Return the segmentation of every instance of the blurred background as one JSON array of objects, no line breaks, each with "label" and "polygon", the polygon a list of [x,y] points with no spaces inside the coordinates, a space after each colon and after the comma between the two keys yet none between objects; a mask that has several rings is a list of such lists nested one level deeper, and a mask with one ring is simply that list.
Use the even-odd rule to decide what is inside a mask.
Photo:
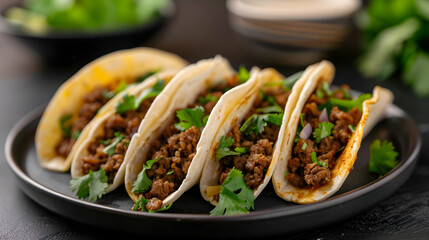
[{"label": "blurred background", "polygon": [[398,78],[419,97],[429,97],[429,82],[426,78],[429,64],[428,46],[429,34],[429,3],[425,0],[344,0],[340,1],[330,0],[230,0],[218,2],[210,1],[192,1],[184,9],[179,1],[160,0],[2,0],[0,4],[0,49],[2,53],[0,60],[0,74],[19,72],[22,66],[29,71],[51,64],[71,67],[74,71],[97,57],[115,50],[140,46],[148,46],[174,52],[192,62],[219,54],[225,56],[234,64],[282,67],[287,69],[304,67],[312,63],[325,59],[344,61],[354,66],[362,76],[382,81],[391,78]]},{"label": "blurred background", "polygon": [[[366,211],[344,222],[313,231],[299,234],[294,239],[346,238],[353,239],[409,239],[411,234],[421,237],[428,232],[429,214],[428,188],[426,183],[429,175],[429,153],[429,126],[427,110],[429,106],[429,1],[425,0],[207,0],[38,0],[30,1],[0,0],[0,109],[2,113],[0,124],[0,145],[4,146],[6,136],[17,121],[30,111],[48,102],[59,86],[90,61],[115,50],[142,46],[157,48],[177,54],[191,63],[220,54],[229,60],[236,69],[242,65],[249,69],[253,66],[274,67],[286,76],[301,70],[309,64],[325,59],[331,60],[336,68],[335,85],[348,84],[354,90],[370,93],[376,84],[391,89],[395,96],[394,104],[406,111],[418,125],[423,139],[421,156],[418,167],[410,179],[395,195]],[[56,215],[33,202],[19,189],[12,173],[8,170],[3,152],[0,164],[1,187],[6,194],[1,194],[0,223],[0,234],[18,239],[97,238],[99,233],[82,225]]]}]

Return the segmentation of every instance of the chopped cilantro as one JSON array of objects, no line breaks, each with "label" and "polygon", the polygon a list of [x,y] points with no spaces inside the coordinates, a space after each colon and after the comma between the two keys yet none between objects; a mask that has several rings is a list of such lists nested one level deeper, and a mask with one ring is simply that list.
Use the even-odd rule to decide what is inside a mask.
[{"label": "chopped cilantro", "polygon": [[155,71],[150,71],[147,73],[138,78],[138,81],[137,79],[136,83],[140,83],[142,82],[151,76],[159,72],[161,70],[153,70]]},{"label": "chopped cilantro", "polygon": [[392,143],[386,140],[382,142],[377,139],[370,146],[370,153],[369,170],[370,172],[380,174],[381,176],[386,174],[396,166],[400,162],[396,159],[398,155],[398,152],[396,152]]},{"label": "chopped cilantro", "polygon": [[125,81],[121,81],[118,86],[117,86],[115,90],[111,91],[103,90],[102,92],[102,96],[107,99],[111,99],[112,98],[119,93],[126,89],[128,85],[127,85]]},{"label": "chopped cilantro", "polygon": [[293,86],[296,82],[302,75],[303,71],[301,71],[296,73],[295,73],[292,75],[283,80],[284,84],[284,89],[287,91],[291,91],[291,90]]},{"label": "chopped cilantro", "polygon": [[139,174],[138,175],[136,180],[134,181],[132,191],[134,193],[143,193],[150,189],[150,188],[152,185],[152,180],[150,179],[149,178],[146,173],[146,170],[151,169],[152,165],[163,157],[159,157],[161,158],[151,159],[153,160],[147,160],[145,164],[143,164],[143,168]]},{"label": "chopped cilantro", "polygon": [[244,83],[245,82],[250,78],[250,74],[248,70],[243,66],[240,66],[237,75],[238,78],[240,83]]},{"label": "chopped cilantro", "polygon": [[216,152],[216,159],[219,160],[224,157],[232,155],[238,155],[242,154],[241,152],[237,151],[231,151],[230,148],[234,142],[234,138],[230,137],[225,138],[225,136],[222,136],[218,144],[218,146]]},{"label": "chopped cilantro", "polygon": [[195,106],[197,107],[191,109],[189,108],[183,109],[176,111],[176,115],[180,122],[175,124],[176,129],[180,131],[185,131],[187,130],[193,126],[195,126],[199,129],[204,126],[204,121],[208,121],[203,119],[204,112],[204,108],[201,106]]},{"label": "chopped cilantro", "polygon": [[108,186],[108,179],[103,168],[100,168],[100,170],[93,172],[91,169],[88,174],[78,178],[73,178],[70,182],[70,188],[73,192],[77,190],[76,195],[78,198],[83,199],[89,195],[88,200],[94,202],[98,199],[102,197],[102,195],[106,194],[106,190]]},{"label": "chopped cilantro", "polygon": [[134,110],[138,109],[140,105],[143,101],[152,97],[156,97],[163,89],[166,81],[158,79],[155,84],[151,88],[147,89],[140,94],[137,98],[135,96],[127,94],[123,96],[122,102],[120,102],[115,106],[116,110],[116,112],[120,114],[130,110]]},{"label": "chopped cilantro", "polygon": [[219,201],[217,205],[210,213],[211,216],[229,215],[240,214],[244,214],[249,212],[249,210],[254,209],[254,198],[253,191],[246,186],[242,172],[234,168],[230,171],[229,175],[222,185],[221,190],[219,196]]},{"label": "chopped cilantro", "polygon": [[370,94],[361,94],[360,96],[355,99],[351,100],[347,100],[332,98],[330,99],[330,103],[335,106],[338,106],[341,110],[346,111],[348,111],[357,106],[362,113],[362,105],[364,101],[371,98],[373,96]]},{"label": "chopped cilantro", "polygon": [[146,210],[145,206],[149,201],[141,195],[140,194],[139,199],[134,205],[132,209],[134,211],[138,211],[140,208],[142,212],[149,212],[151,213],[163,211],[170,209],[173,203],[170,203],[169,205],[159,209],[155,211],[151,210]]},{"label": "chopped cilantro", "polygon": [[71,137],[72,138],[76,140],[78,139],[81,133],[81,131],[77,130],[76,130],[72,132]]},{"label": "chopped cilantro", "polygon": [[201,105],[204,105],[209,102],[217,102],[219,99],[216,97],[210,94],[208,94],[204,97],[199,97],[198,100]]},{"label": "chopped cilantro", "polygon": [[307,147],[307,144],[305,141],[301,148],[304,152]]},{"label": "chopped cilantro", "polygon": [[242,125],[239,130],[247,135],[249,135],[253,133],[256,135],[264,131],[265,126],[267,126],[268,122],[269,122],[275,125],[280,126],[282,123],[283,114],[254,114],[248,118]]},{"label": "chopped cilantro", "polygon": [[238,147],[234,148],[234,151],[242,154],[248,153],[248,147]]},{"label": "chopped cilantro", "polygon": [[119,132],[116,132],[114,133],[115,137],[113,142],[112,142],[107,146],[103,149],[103,153],[108,154],[110,156],[111,156],[115,154],[115,150],[117,145],[118,144],[123,141],[126,137]]},{"label": "chopped cilantro", "polygon": [[322,139],[331,135],[331,131],[334,125],[335,124],[333,124],[329,122],[320,122],[322,123],[318,123],[318,128],[315,129],[313,133],[313,137],[314,137],[317,143],[320,143]]},{"label": "chopped cilantro", "polygon": [[72,136],[71,135],[71,124],[69,120],[71,120],[72,116],[71,114],[67,114],[65,115],[64,115],[60,118],[59,123],[61,130],[63,134],[63,136],[68,137]]},{"label": "chopped cilantro", "polygon": [[316,152],[313,151],[311,154],[312,162],[317,164],[319,166],[327,168],[328,166],[328,164],[324,161],[320,161],[317,159]]},{"label": "chopped cilantro", "polygon": [[352,125],[348,125],[348,128],[353,132],[355,132],[356,128],[356,127]]},{"label": "chopped cilantro", "polygon": [[325,82],[323,82],[321,88],[326,95],[327,93],[327,96],[332,96],[332,91],[330,89],[329,83]]}]

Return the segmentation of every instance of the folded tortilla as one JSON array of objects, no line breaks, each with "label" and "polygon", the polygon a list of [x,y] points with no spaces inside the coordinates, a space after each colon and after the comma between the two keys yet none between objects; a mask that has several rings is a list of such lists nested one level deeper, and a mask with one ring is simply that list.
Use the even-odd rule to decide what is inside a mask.
[{"label": "folded tortilla", "polygon": [[[148,164],[148,160],[154,160],[147,154],[154,149],[153,144],[160,139],[169,131],[167,128],[174,122],[178,110],[185,109],[196,102],[200,93],[224,82],[229,78],[236,76],[236,72],[231,68],[228,61],[220,56],[216,56],[215,58],[202,60],[194,64],[188,66],[179,72],[155,100],[149,110],[138,131],[133,138],[129,147],[129,152],[126,157],[127,163],[125,177],[125,183],[126,191],[134,202],[139,201],[139,197],[146,193],[133,192],[133,186],[144,166]],[[201,132],[194,155],[191,160],[189,167],[183,180],[175,189],[162,199],[162,206],[167,206],[175,201],[186,191],[196,184],[199,180],[203,166],[209,151],[208,147],[219,126],[224,119],[219,113],[212,111],[209,116],[206,125]],[[165,172],[153,177],[153,183],[160,175],[164,176],[172,173],[165,173]],[[244,84],[256,84],[252,77]],[[186,155],[179,158],[188,158],[191,156]],[[170,158],[171,156],[160,156],[160,158],[166,157]]]},{"label": "folded tortilla", "polygon": [[[95,147],[104,147],[104,151],[111,145],[114,149],[121,143],[129,144],[133,137],[135,125],[140,126],[141,121],[133,123],[138,119],[146,117],[148,109],[152,100],[155,96],[151,95],[153,87],[157,84],[163,85],[163,89],[168,84],[177,72],[175,69],[154,74],[146,79],[141,83],[129,87],[113,98],[109,103],[114,107],[97,119],[94,119],[92,124],[87,128],[88,134],[86,138],[82,141],[73,157],[71,168],[71,177],[76,178],[81,177],[87,174],[88,168],[93,171],[98,171],[102,166],[108,177],[112,178],[108,183],[106,194],[112,191],[124,182],[125,168],[126,164],[125,157],[129,149],[125,146],[121,149],[119,154],[114,150],[111,154],[101,153],[99,149],[90,149]],[[120,103],[124,103],[126,98],[133,97],[137,99],[144,96],[145,101],[141,102],[139,108],[144,108],[140,110],[133,109],[118,113],[116,106],[120,106]],[[113,130],[121,134],[117,137],[110,136],[111,139],[106,139],[107,134],[111,134]],[[124,121],[127,127],[124,130]],[[118,132],[119,129],[126,132]],[[128,129],[132,124],[133,128]],[[114,141],[119,138],[121,141]],[[85,166],[89,163],[89,167]],[[108,161],[104,162],[105,158]],[[107,143],[102,142],[107,141]]]},{"label": "folded tortilla", "polygon": [[[60,156],[56,150],[56,146],[63,138],[63,131],[60,124],[62,117],[68,115],[71,121],[76,121],[83,103],[83,98],[98,87],[109,87],[113,90],[123,82],[130,83],[136,81],[140,77],[154,71],[180,69],[186,66],[188,62],[173,54],[159,50],[148,48],[134,48],[136,49],[123,50],[111,53],[93,61],[84,67],[68,80],[58,89],[49,103],[43,114],[37,129],[35,139],[36,148],[40,164],[43,168],[54,171],[65,172],[70,169],[71,162],[77,148],[88,135],[88,131],[84,127],[78,136],[67,157]],[[112,104],[107,104],[98,110],[97,115],[93,118],[98,118],[102,116],[112,108]]]},{"label": "folded tortilla", "polygon": [[393,95],[389,90],[379,87],[375,87],[371,98],[364,101],[362,106],[361,117],[358,123],[349,138],[341,153],[337,151],[339,155],[336,159],[335,165],[330,169],[331,173],[331,180],[323,185],[308,185],[304,187],[299,187],[293,184],[286,179],[286,175],[290,174],[287,167],[291,158],[298,126],[302,123],[300,117],[304,106],[319,84],[323,82],[331,83],[334,75],[334,66],[329,61],[323,61],[310,67],[314,69],[308,77],[297,102],[294,106],[291,116],[287,124],[283,125],[285,129],[282,138],[283,138],[278,161],[273,174],[272,180],[276,194],[287,201],[303,204],[312,203],[326,199],[338,191],[346,179],[353,167],[362,139],[380,119],[384,117],[384,113],[387,106],[393,101]]},{"label": "folded tortilla", "polygon": [[[282,88],[285,77],[272,68],[262,70],[255,68],[252,70],[256,76],[257,84],[252,84],[246,83],[232,90],[223,96],[220,101],[216,106],[214,111],[223,119],[218,128],[210,145],[210,149],[208,152],[199,185],[201,194],[205,200],[216,206],[218,203],[218,195],[221,189],[221,165],[220,160],[216,158],[216,153],[221,140],[231,131],[234,125],[239,124],[246,121],[245,116],[249,115],[249,111],[257,101],[261,101],[258,97],[259,93],[266,88]],[[308,69],[298,79],[290,90],[285,107],[281,121],[281,125],[286,124],[290,117],[289,112],[292,112],[293,108],[297,101],[300,93],[310,72]],[[272,147],[273,151],[271,155],[271,161],[266,169],[263,170],[263,180],[252,189],[255,200],[269,182],[273,173],[279,154],[279,148],[282,144],[282,138],[277,138]],[[249,155],[245,155],[247,163],[249,159],[252,153],[248,152]],[[279,135],[283,134],[284,128],[280,127]],[[251,147],[247,150],[251,151]]]}]

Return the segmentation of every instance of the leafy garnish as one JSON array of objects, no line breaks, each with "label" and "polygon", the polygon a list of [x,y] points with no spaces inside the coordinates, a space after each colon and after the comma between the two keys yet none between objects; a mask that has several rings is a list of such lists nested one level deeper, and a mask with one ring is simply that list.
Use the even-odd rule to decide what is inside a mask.
[{"label": "leafy garnish", "polygon": [[240,83],[244,83],[245,82],[250,78],[250,74],[248,70],[243,66],[240,66],[237,75],[238,78]]},{"label": "leafy garnish", "polygon": [[81,131],[77,130],[76,130],[72,132],[71,137],[73,139],[77,140],[79,137],[81,133]]},{"label": "leafy garnish", "polygon": [[108,186],[108,179],[105,173],[104,167],[99,169],[99,170],[94,172],[90,169],[89,173],[81,177],[73,178],[70,182],[70,188],[73,192],[77,190],[76,195],[78,198],[83,199],[89,195],[88,200],[94,202],[98,199],[102,197],[102,195],[106,194],[106,190]]},{"label": "leafy garnish", "polygon": [[358,97],[354,99],[350,100],[339,99],[333,98],[330,99],[330,103],[335,106],[338,106],[341,110],[348,111],[357,106],[362,113],[362,105],[364,101],[371,98],[372,96],[373,95],[366,93],[368,94],[362,94]]},{"label": "leafy garnish", "polygon": [[240,131],[247,135],[249,135],[253,133],[256,135],[264,131],[265,126],[267,126],[268,122],[269,122],[275,125],[280,126],[282,123],[283,114],[253,114],[244,122],[240,128]]},{"label": "leafy garnish", "polygon": [[71,124],[69,120],[73,117],[72,116],[71,114],[68,114],[64,115],[60,118],[59,123],[61,130],[63,134],[63,136],[68,137],[71,135]]},{"label": "leafy garnish", "polygon": [[128,85],[127,85],[125,81],[121,81],[119,85],[117,86],[115,90],[111,91],[103,90],[102,92],[102,96],[107,99],[111,99],[112,98],[119,93],[126,89]]},{"label": "leafy garnish", "polygon": [[222,136],[218,144],[218,146],[216,152],[216,159],[219,160],[223,158],[224,157],[232,155],[238,155],[243,154],[239,151],[232,151],[230,148],[234,142],[234,138],[230,137],[225,138],[225,136]]},{"label": "leafy garnish", "polygon": [[328,167],[328,163],[327,163],[324,161],[320,161],[317,159],[316,152],[313,151],[311,154],[312,162],[317,164],[319,166],[327,168]]},{"label": "leafy garnish", "polygon": [[331,135],[331,131],[334,125],[335,124],[333,124],[329,122],[320,122],[322,123],[318,123],[318,128],[316,128],[313,132],[313,136],[318,144],[319,143],[320,143],[322,139]]},{"label": "leafy garnish", "polygon": [[171,207],[173,203],[171,203],[167,206],[165,206],[155,211],[151,210],[146,210],[145,206],[149,201],[141,195],[140,194],[139,199],[134,205],[132,209],[134,211],[138,211],[139,209],[143,212],[148,212],[153,213],[158,212],[165,211],[171,208]]},{"label": "leafy garnish", "polygon": [[238,147],[234,148],[234,151],[242,154],[248,153],[248,147]]},{"label": "leafy garnish", "polygon": [[156,97],[163,89],[166,81],[158,79],[154,85],[151,88],[147,89],[140,94],[137,98],[135,96],[127,94],[123,96],[122,102],[120,102],[115,106],[116,110],[116,112],[120,114],[130,110],[134,110],[138,109],[140,105],[143,101],[152,97]]},{"label": "leafy garnish", "polygon": [[110,156],[114,155],[115,154],[115,150],[117,145],[118,144],[123,141],[126,137],[119,132],[115,132],[114,134],[115,136],[114,140],[107,146],[103,149],[103,153],[108,154]]},{"label": "leafy garnish", "polygon": [[152,70],[154,71],[149,71],[149,72],[139,77],[137,81],[136,82],[136,83],[140,83],[142,82],[151,76],[159,72],[161,70]]},{"label": "leafy garnish", "polygon": [[138,175],[136,180],[134,181],[132,191],[134,193],[143,193],[150,189],[150,188],[152,185],[152,180],[150,179],[149,178],[146,173],[146,170],[151,169],[152,165],[163,157],[159,157],[161,158],[151,159],[153,160],[147,160],[145,164],[143,164],[143,168],[139,174]]},{"label": "leafy garnish", "polygon": [[398,152],[396,152],[394,147],[392,143],[385,140],[381,143],[381,141],[377,139],[370,146],[370,151],[369,170],[370,172],[380,174],[381,176],[386,174],[396,166],[400,162],[395,158],[398,156]]},{"label": "leafy garnish", "polygon": [[180,122],[175,124],[176,129],[180,131],[185,131],[187,130],[193,126],[195,126],[199,129],[204,126],[207,121],[208,118],[205,119],[203,118],[204,114],[204,108],[201,106],[195,106],[197,107],[191,109],[189,108],[183,109],[176,111],[176,115]]},{"label": "leafy garnish", "polygon": [[208,94],[204,97],[199,97],[198,100],[201,105],[204,105],[209,102],[215,102],[219,100],[218,98],[210,94]]},{"label": "leafy garnish", "polygon": [[248,213],[252,209],[254,209],[254,200],[253,191],[246,186],[242,172],[234,168],[230,172],[226,180],[223,182],[219,196],[219,201],[217,205],[210,213],[211,216],[231,215]]},{"label": "leafy garnish", "polygon": [[284,85],[283,85],[285,90],[290,92],[293,86],[300,77],[302,76],[303,72],[304,71],[300,71],[300,72],[295,73],[292,75],[283,80]]}]

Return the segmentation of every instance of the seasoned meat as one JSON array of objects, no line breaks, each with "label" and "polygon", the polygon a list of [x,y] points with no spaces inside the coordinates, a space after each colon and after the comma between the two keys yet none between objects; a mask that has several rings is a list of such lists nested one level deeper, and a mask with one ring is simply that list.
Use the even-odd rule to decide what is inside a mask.
[{"label": "seasoned meat", "polygon": [[[139,108],[135,110],[130,110],[120,114],[116,113],[109,117],[105,122],[103,128],[104,134],[100,135],[91,143],[89,145],[87,150],[89,154],[82,158],[83,165],[82,166],[82,174],[88,174],[89,170],[96,171],[103,167],[108,178],[108,183],[112,183],[116,174],[123,162],[131,139],[137,131],[140,124],[154,99],[155,98],[149,98],[142,102]],[[103,151],[111,144],[114,143],[116,136],[114,136],[119,133],[124,138],[116,144],[113,154],[109,155]]]},{"label": "seasoned meat", "polygon": [[[353,133],[352,128],[358,124],[362,115],[358,107],[355,107],[347,112],[341,110],[336,106],[332,106],[328,118],[333,125],[330,136],[322,138],[318,143],[312,134],[307,140],[300,139],[294,143],[291,159],[288,162],[287,168],[288,172],[286,178],[289,182],[297,187],[302,187],[313,186],[317,187],[328,183],[331,179],[331,169],[335,167],[336,159],[342,151],[341,150],[347,143],[350,137]],[[314,92],[310,97],[304,106],[302,111],[304,124],[310,123],[313,129],[313,133],[318,127],[320,122],[319,118],[323,109],[329,101],[330,97],[343,99],[350,94],[345,94],[349,87],[344,85],[341,89],[333,91],[331,96],[325,94],[323,98],[319,98]],[[312,154],[316,153],[316,160],[313,159]],[[321,91],[321,85],[320,85],[316,91]]]},{"label": "seasoned meat", "polygon": [[[74,122],[71,126],[71,133],[75,132],[79,132],[83,130],[86,125],[93,119],[99,109],[107,103],[110,100],[102,95],[103,91],[109,91],[108,88],[97,87],[90,93],[83,98],[84,102],[79,112],[78,118]],[[57,144],[55,149],[57,154],[62,157],[67,158],[76,140],[71,137],[73,136],[64,136]]]}]

